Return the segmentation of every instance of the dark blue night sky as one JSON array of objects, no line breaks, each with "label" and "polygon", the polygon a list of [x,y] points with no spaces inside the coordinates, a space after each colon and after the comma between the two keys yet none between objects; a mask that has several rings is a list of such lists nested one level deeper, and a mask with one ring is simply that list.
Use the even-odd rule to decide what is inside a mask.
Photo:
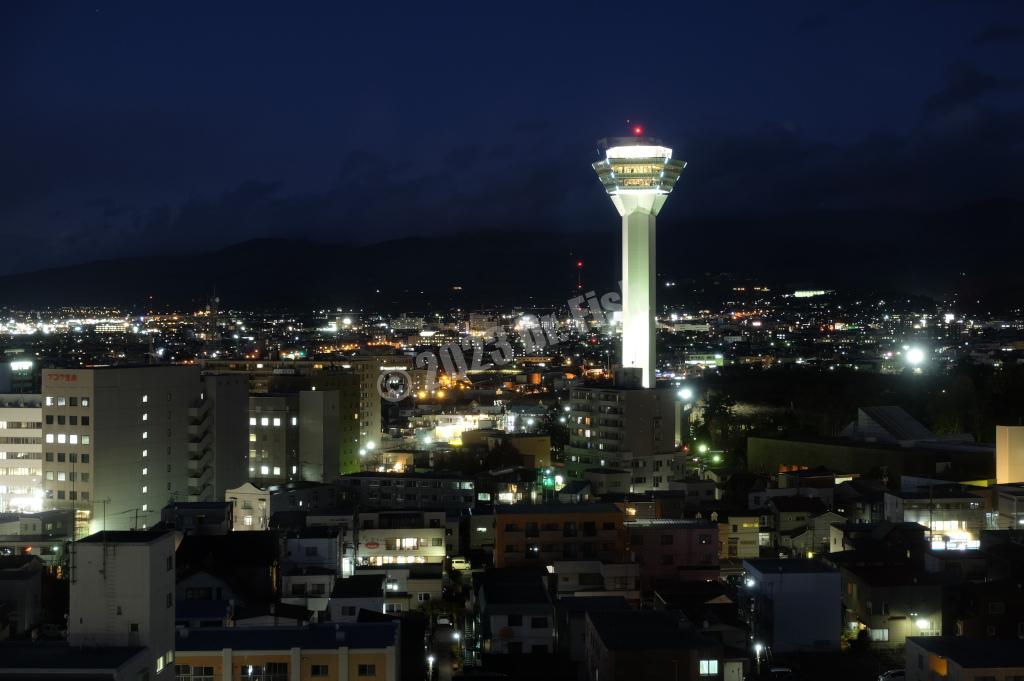
[{"label": "dark blue night sky", "polygon": [[0,4],[0,239],[21,244],[20,256],[2,259],[7,272],[124,254],[203,250],[266,235],[366,242],[407,234],[524,226],[575,231],[613,226],[614,216],[590,167],[596,138],[624,132],[626,118],[645,123],[649,133],[669,141],[690,164],[662,218],[874,209],[939,210],[993,197],[1024,198],[1024,3],[975,1],[570,3],[56,2],[35,0]]}]

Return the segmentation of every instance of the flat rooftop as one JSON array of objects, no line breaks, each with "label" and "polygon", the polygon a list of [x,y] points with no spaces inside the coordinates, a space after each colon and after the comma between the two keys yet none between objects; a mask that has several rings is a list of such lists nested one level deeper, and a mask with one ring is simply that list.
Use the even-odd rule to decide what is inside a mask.
[{"label": "flat rooftop", "polygon": [[836,572],[836,569],[818,560],[806,559],[745,559],[744,564],[764,575],[776,573],[785,574],[796,574],[827,573]]},{"label": "flat rooftop", "polygon": [[24,679],[28,674],[33,680],[37,678],[114,679],[114,672],[145,649],[140,647],[118,647],[84,648],[73,647],[65,641],[18,642],[0,642],[0,678]]},{"label": "flat rooftop", "polygon": [[243,650],[286,651],[292,648],[311,650],[335,650],[342,647],[357,648],[385,648],[397,644],[398,623],[384,623],[332,624],[320,626],[298,627],[257,627],[201,628],[178,631],[175,648],[179,656],[189,652],[208,651],[220,651],[226,649]]},{"label": "flat rooftop", "polygon": [[527,504],[495,505],[495,515],[526,514],[554,514],[559,515],[617,513],[623,513],[619,507],[611,503],[591,503],[571,504],[546,503],[542,504]]},{"label": "flat rooftop", "polygon": [[964,668],[1024,668],[1024,647],[1019,640],[975,639],[947,636],[937,636],[935,637],[911,637],[907,639],[933,654],[945,657]]},{"label": "flat rooftop", "polygon": [[150,543],[159,539],[170,533],[172,530],[135,530],[115,531],[101,531],[79,540],[78,543],[101,543],[105,542],[114,543]]}]

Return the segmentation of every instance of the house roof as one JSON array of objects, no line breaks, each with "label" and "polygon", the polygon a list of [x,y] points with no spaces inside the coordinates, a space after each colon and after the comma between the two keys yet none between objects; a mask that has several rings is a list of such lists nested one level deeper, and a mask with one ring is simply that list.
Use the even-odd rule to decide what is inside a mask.
[{"label": "house roof", "polygon": [[779,512],[808,512],[816,515],[826,511],[825,505],[816,497],[797,496],[786,496],[772,497],[768,502]]},{"label": "house roof", "polygon": [[702,636],[693,629],[680,614],[665,610],[623,611],[590,611],[587,615],[604,646],[611,650],[630,650],[634,651],[649,650],[709,648],[719,645],[712,639]]},{"label": "house roof", "polygon": [[198,651],[218,651],[223,649],[280,651],[295,648],[310,650],[330,650],[342,647],[355,648],[386,648],[397,643],[398,623],[377,623],[334,624],[303,627],[254,627],[202,628],[178,631],[175,647],[179,656]]},{"label": "house roof", "polygon": [[945,657],[964,668],[1001,668],[1024,667],[1024,647],[1019,640],[979,639],[947,636],[937,636],[933,637],[911,637],[907,639],[931,653]]},{"label": "house roof", "polygon": [[769,559],[744,559],[744,564],[763,574],[783,573],[788,574],[823,573],[837,571],[823,562],[811,559]]},{"label": "house roof", "polygon": [[69,678],[73,672],[75,679],[113,679],[111,671],[119,668],[145,649],[138,647],[118,647],[84,648],[70,646],[66,641],[54,642],[39,641],[33,642],[0,642],[0,678],[24,678],[24,671],[20,676],[16,670],[32,670],[30,678]]},{"label": "house roof", "polygon": [[331,598],[362,598],[383,597],[385,574],[357,574],[346,578],[336,580],[331,594]]},{"label": "house roof", "polygon": [[590,503],[570,504],[547,503],[543,504],[520,504],[495,506],[495,515],[531,514],[555,514],[559,515],[584,514],[623,513],[619,507],[611,503]]},{"label": "house roof", "polygon": [[104,542],[111,543],[150,543],[159,539],[171,532],[171,530],[137,530],[115,531],[111,530],[109,531],[102,531],[78,540],[79,543],[100,543]]}]

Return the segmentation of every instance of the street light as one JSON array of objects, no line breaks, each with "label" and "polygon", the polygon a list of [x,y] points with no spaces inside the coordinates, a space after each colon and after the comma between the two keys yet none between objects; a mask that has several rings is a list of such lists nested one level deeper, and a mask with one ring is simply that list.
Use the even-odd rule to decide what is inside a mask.
[{"label": "street light", "polygon": [[905,358],[908,363],[914,366],[920,365],[925,359],[925,354],[924,350],[918,347],[912,347],[906,351]]},{"label": "street light", "polygon": [[692,399],[693,395],[693,390],[687,387],[685,387],[680,389],[677,393],[678,397],[684,401],[688,401]]},{"label": "street light", "polygon": [[707,453],[709,447],[705,444],[700,444],[698,447],[698,451],[702,454]]}]

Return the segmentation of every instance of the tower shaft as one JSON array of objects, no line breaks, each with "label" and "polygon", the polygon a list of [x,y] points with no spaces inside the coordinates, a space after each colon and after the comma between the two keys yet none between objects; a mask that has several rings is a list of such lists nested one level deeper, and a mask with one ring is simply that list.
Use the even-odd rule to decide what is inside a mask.
[{"label": "tower shaft", "polygon": [[630,139],[607,145],[606,158],[592,165],[622,219],[622,367],[641,369],[643,387],[654,387],[656,379],[656,217],[685,166],[683,162],[672,158],[672,150],[653,140]]}]

